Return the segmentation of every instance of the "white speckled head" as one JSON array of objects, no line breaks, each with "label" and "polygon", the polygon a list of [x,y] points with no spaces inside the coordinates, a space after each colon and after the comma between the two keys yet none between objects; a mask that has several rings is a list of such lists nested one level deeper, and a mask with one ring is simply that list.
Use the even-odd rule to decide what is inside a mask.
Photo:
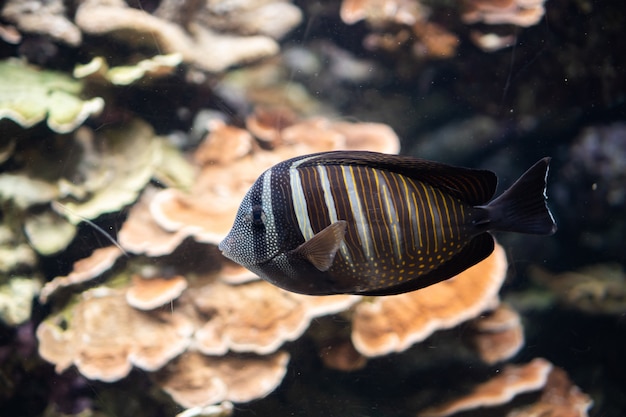
[{"label": "white speckled head", "polygon": [[278,238],[272,204],[271,183],[272,170],[270,169],[259,177],[245,196],[240,206],[233,225],[229,233],[219,245],[223,255],[245,267],[255,266],[270,260],[279,254]]}]

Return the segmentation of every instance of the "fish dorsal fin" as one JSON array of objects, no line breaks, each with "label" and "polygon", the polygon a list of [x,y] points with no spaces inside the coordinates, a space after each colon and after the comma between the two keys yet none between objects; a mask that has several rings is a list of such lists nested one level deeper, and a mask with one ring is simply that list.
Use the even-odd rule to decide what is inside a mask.
[{"label": "fish dorsal fin", "polygon": [[404,155],[393,155],[364,151],[335,151],[316,154],[314,157],[309,156],[300,166],[322,165],[343,165],[360,166],[384,170],[400,174],[415,180],[423,182],[440,189],[471,205],[480,205],[485,204],[492,198],[496,191],[497,179],[496,175],[491,171],[457,167],[446,164]]},{"label": "fish dorsal fin", "polygon": [[339,220],[320,231],[311,238],[296,248],[293,252],[307,260],[319,270],[323,272],[328,270],[331,266],[341,243],[345,237],[347,222],[343,220]]}]

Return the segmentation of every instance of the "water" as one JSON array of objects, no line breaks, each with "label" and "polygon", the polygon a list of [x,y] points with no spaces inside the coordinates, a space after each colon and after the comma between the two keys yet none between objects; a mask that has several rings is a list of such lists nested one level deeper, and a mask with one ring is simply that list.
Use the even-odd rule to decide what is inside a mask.
[{"label": "water", "polygon": [[[623,416],[626,410],[624,366],[626,291],[624,272],[626,145],[621,10],[617,4],[587,1],[547,0],[545,16],[529,27],[463,23],[463,10],[457,3],[400,1],[397,15],[384,17],[378,5],[372,18],[348,25],[341,20],[339,2],[301,0],[276,12],[279,19],[244,2],[178,2],[160,1],[128,2],[128,8],[94,9],[59,1],[58,12],[37,12],[36,30],[27,27],[20,1],[2,3],[0,58],[17,57],[34,65],[32,78],[24,65],[18,78],[0,85],[0,289],[0,416],[175,416],[193,403],[170,386],[210,390],[206,404],[234,402],[233,416],[411,416],[467,393],[476,385],[504,372],[506,366],[545,357],[594,401],[589,416]],[[475,328],[471,321],[439,331],[401,351],[362,360],[349,342],[359,304],[373,301],[347,301],[327,314],[314,312],[311,303],[258,283],[233,283],[247,273],[224,263],[215,245],[227,231],[242,194],[263,168],[295,153],[360,144],[337,133],[337,122],[388,124],[397,133],[402,153],[495,171],[504,189],[541,156],[553,156],[548,183],[549,203],[560,229],[553,237],[498,235],[510,265],[499,297],[519,313],[526,342],[516,355],[491,366],[480,359],[474,346]],[[111,69],[126,74],[124,66],[179,51],[172,61],[128,84],[114,85],[104,67],[83,79],[82,91],[68,79],[76,66],[103,56]],[[180,278],[187,284],[181,295],[165,295],[158,307],[143,311],[129,305],[125,298],[131,286]],[[107,265],[84,276],[72,273],[74,263],[111,244],[103,231],[118,241],[128,254],[112,251]],[[540,401],[541,388],[497,406],[458,414],[465,416],[502,415]],[[94,15],[113,23],[143,12],[150,30],[98,31]],[[278,43],[265,38],[256,48],[266,59],[256,60],[255,53],[229,67],[249,33],[279,35]],[[472,37],[493,31],[514,45],[487,53],[472,43]],[[201,27],[236,36],[239,43],[194,44],[192,33],[216,37]],[[101,96],[102,110],[57,112],[79,102],[71,96],[87,101]],[[29,123],[16,113],[16,97],[41,118]],[[327,358],[339,350],[342,364],[359,368],[351,371],[332,370]],[[277,349],[291,358],[271,372],[266,369]],[[47,300],[38,299],[43,284],[60,283],[58,288],[46,287]],[[284,143],[292,126],[301,126],[291,143]],[[77,121],[73,127],[59,127],[66,116]],[[47,28],[51,24],[70,29],[58,33]],[[271,342],[263,336],[274,332],[279,341]]]}]

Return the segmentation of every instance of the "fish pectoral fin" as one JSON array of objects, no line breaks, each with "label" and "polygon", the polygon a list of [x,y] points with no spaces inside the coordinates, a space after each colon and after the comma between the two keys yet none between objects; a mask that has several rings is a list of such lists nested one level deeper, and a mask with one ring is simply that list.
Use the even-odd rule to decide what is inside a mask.
[{"label": "fish pectoral fin", "polygon": [[302,257],[310,262],[319,270],[323,272],[328,270],[331,266],[341,243],[345,236],[347,226],[347,222],[343,220],[339,220],[325,228],[316,234],[310,239],[299,246],[292,252]]}]

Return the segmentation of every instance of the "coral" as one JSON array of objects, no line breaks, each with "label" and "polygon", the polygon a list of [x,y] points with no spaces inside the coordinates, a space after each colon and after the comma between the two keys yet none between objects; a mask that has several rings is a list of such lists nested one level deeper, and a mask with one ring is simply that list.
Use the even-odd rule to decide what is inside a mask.
[{"label": "coral", "polygon": [[62,0],[51,0],[43,2],[36,0],[8,0],[4,5],[0,13],[2,17],[15,24],[22,32],[47,35],[55,39],[73,46],[79,45],[82,40],[82,35],[80,31],[66,16],[67,11],[66,6]]},{"label": "coral", "polygon": [[178,53],[166,55],[157,55],[151,58],[141,60],[133,65],[117,66],[110,69],[104,57],[95,57],[88,64],[78,65],[74,68],[73,75],[76,78],[87,78],[93,80],[107,81],[115,85],[128,85],[142,79],[152,79],[172,74],[176,68],[182,61],[182,55]]},{"label": "coral", "polygon": [[[4,212],[4,221],[0,226],[0,276],[7,275],[16,270],[23,270],[26,268],[35,268],[37,264],[36,254],[27,242],[25,236],[11,226],[12,219],[7,212]],[[0,186],[2,177],[0,175]]]},{"label": "coral", "polygon": [[481,359],[488,364],[494,364],[510,358],[516,354],[524,345],[524,336],[520,316],[508,306],[501,304],[498,308],[473,320],[472,324],[477,333],[473,337],[473,343]]},{"label": "coral", "polygon": [[529,274],[534,281],[550,289],[561,302],[570,307],[594,314],[623,314],[626,310],[626,275],[621,265],[617,264],[598,264],[587,266],[576,271],[557,274],[551,273],[540,267],[530,267]]},{"label": "coral", "polygon": [[94,250],[94,251],[89,257],[81,259],[75,262],[72,267],[72,271],[67,276],[58,276],[46,283],[39,294],[39,298],[42,303],[46,303],[51,295],[59,289],[65,287],[72,285],[86,282],[99,276],[112,267],[122,253],[116,246],[110,246]]},{"label": "coral", "polygon": [[397,23],[410,25],[422,20],[428,14],[428,10],[419,1],[413,0],[344,0],[341,5],[340,16],[343,21],[347,24],[353,24],[361,20],[369,20],[373,25],[382,24],[391,21]]},{"label": "coral", "polygon": [[41,286],[39,280],[32,277],[13,276],[6,282],[0,280],[0,321],[6,325],[11,326],[17,326],[29,320],[33,303],[31,302],[37,294]]},{"label": "coral", "polygon": [[[419,413],[419,417],[445,417],[469,410],[504,405],[508,417],[538,417],[542,416],[569,417],[588,417],[587,412],[593,403],[587,395],[581,392],[579,388],[573,385],[563,370],[555,367],[545,359],[537,358],[524,365],[507,365],[494,377],[489,380],[478,385],[468,394],[435,407],[424,410]],[[511,403],[511,399],[521,394],[541,390],[541,395],[535,401],[527,399]]]},{"label": "coral", "polygon": [[[74,168],[74,175],[83,179],[81,184],[70,183],[62,181],[61,185],[68,189],[69,198],[61,199],[62,206],[54,206],[58,211],[74,223],[80,223],[84,218],[92,219],[103,213],[115,211],[135,200],[143,188],[155,173],[156,169],[162,162],[160,148],[162,143],[154,138],[154,132],[148,124],[139,120],[135,120],[120,127],[103,130],[97,133],[84,129],[80,130],[76,142],[82,147],[83,155],[82,159]],[[133,158],[126,158],[125,155],[133,155]]]},{"label": "coral", "polygon": [[157,373],[156,378],[157,383],[180,404],[184,407],[201,407],[225,401],[245,402],[264,397],[279,385],[285,375],[289,356],[286,352],[278,352],[266,357],[244,356],[229,355],[221,358],[211,358],[189,351]]},{"label": "coral", "polygon": [[51,211],[44,211],[40,213],[28,213],[24,221],[24,232],[30,245],[40,254],[48,256],[55,254],[65,249],[74,238],[76,234],[76,228],[62,216],[55,212]]},{"label": "coral", "polygon": [[527,27],[537,24],[541,19],[545,12],[544,4],[545,0],[464,0],[464,10],[462,18],[465,23],[472,24],[480,22],[493,25],[504,24],[510,24],[522,27]]},{"label": "coral", "polygon": [[522,393],[539,390],[546,385],[549,373],[553,370],[553,365],[546,360],[538,358],[525,365],[506,365],[499,374],[486,382],[478,385],[467,395],[451,401],[445,404],[422,411],[418,416],[422,417],[446,417],[462,411],[483,407],[488,407],[507,403],[514,397]]},{"label": "coral", "polygon": [[[489,25],[513,25],[519,27],[527,27],[535,25],[541,20],[545,13],[544,0],[463,0],[463,10],[461,18],[464,23],[469,24],[483,23]],[[470,33],[470,39],[485,52],[492,52],[515,44],[516,35],[514,31],[505,29],[503,34],[493,30],[473,29]]]},{"label": "coral", "polygon": [[179,275],[169,278],[156,278],[158,277],[145,278],[137,274],[132,277],[132,285],[126,290],[126,300],[129,305],[140,310],[152,310],[172,301],[180,296],[187,287],[188,283],[184,277]]},{"label": "coral", "polygon": [[21,126],[27,128],[45,119],[50,129],[56,132],[63,133],[71,132],[83,123],[88,116],[100,113],[104,105],[103,99],[98,97],[86,100],[79,98],[83,87],[82,83],[58,72],[46,70],[40,70],[14,59],[0,61],[0,119],[7,118],[12,120]]},{"label": "coral", "polygon": [[565,371],[559,368],[553,368],[549,375],[540,397],[538,401],[531,405],[514,410],[507,414],[507,417],[540,417],[544,416],[561,417],[587,417],[593,402],[588,395],[582,393],[578,387],[572,384]]},{"label": "coral", "polygon": [[176,415],[176,417],[228,417],[232,415],[234,407],[232,403],[228,401],[225,401],[221,403],[216,405],[210,405],[202,407],[195,407],[189,408],[182,412]]},{"label": "coral", "polygon": [[47,318],[37,329],[37,337],[39,341],[39,352],[42,357],[55,365],[56,371],[60,373],[74,364],[82,374],[88,378],[111,382],[126,377],[131,370],[133,365],[145,370],[154,371],[160,368],[184,351],[190,344],[194,326],[189,319],[177,311],[166,311],[149,314],[134,309],[127,304],[124,291],[100,287],[82,293],[79,300],[62,311]]},{"label": "coral", "polygon": [[194,155],[197,162],[203,166],[190,192],[168,189],[158,192],[152,198],[149,209],[155,222],[166,231],[180,239],[186,236],[193,236],[197,241],[216,244],[226,235],[232,224],[240,201],[256,179],[264,170],[285,159],[302,154],[341,149],[364,149],[382,152],[396,153],[400,144],[398,138],[388,126],[372,123],[331,122],[323,117],[294,123],[280,130],[280,139],[271,152],[261,149],[247,131],[215,121],[210,125],[213,129]]},{"label": "coral", "polygon": [[357,350],[362,354],[369,357],[405,350],[413,344],[423,340],[437,330],[450,328],[475,317],[482,312],[493,307],[506,274],[507,262],[502,246],[496,245],[494,252],[485,260],[450,279],[417,291],[386,297],[377,297],[368,302],[362,302],[356,306],[353,319],[352,340]]},{"label": "coral", "polygon": [[200,352],[210,355],[222,355],[229,351],[242,352],[253,352],[261,355],[274,352],[287,341],[294,340],[302,335],[314,317],[330,314],[344,310],[360,298],[350,296],[312,297],[289,293],[264,281],[256,281],[238,285],[230,285],[214,280],[191,292],[190,296],[199,312],[206,317],[202,325],[195,333],[195,346]]},{"label": "coral", "polygon": [[361,20],[365,20],[374,28],[374,33],[369,34],[364,40],[364,45],[370,49],[383,49],[394,51],[401,49],[402,45],[411,44],[411,50],[416,57],[440,58],[449,58],[455,55],[459,42],[458,37],[443,26],[429,20],[431,10],[419,0],[344,0],[341,6],[340,15],[344,23],[353,24]]},{"label": "coral", "polygon": [[143,41],[148,47],[152,47],[169,54],[180,53],[184,61],[192,64],[202,70],[214,72],[222,71],[233,65],[239,64],[276,54],[279,50],[279,46],[271,35],[280,37],[300,22],[300,12],[296,7],[282,1],[261,3],[251,2],[188,2],[188,11],[173,2],[164,2],[154,14],[132,8],[121,0],[110,1],[90,0],[84,2],[78,7],[75,20],[77,25],[86,33],[93,35],[110,35],[131,44]]},{"label": "coral", "polygon": [[155,187],[148,186],[143,192],[142,196],[131,208],[127,219],[124,223],[118,235],[118,243],[126,250],[132,253],[139,254],[145,254],[149,256],[158,256],[170,254],[174,251],[187,236],[186,231],[182,230],[174,232],[169,232],[160,227],[154,220],[151,214],[150,209],[151,202],[158,191]]}]

